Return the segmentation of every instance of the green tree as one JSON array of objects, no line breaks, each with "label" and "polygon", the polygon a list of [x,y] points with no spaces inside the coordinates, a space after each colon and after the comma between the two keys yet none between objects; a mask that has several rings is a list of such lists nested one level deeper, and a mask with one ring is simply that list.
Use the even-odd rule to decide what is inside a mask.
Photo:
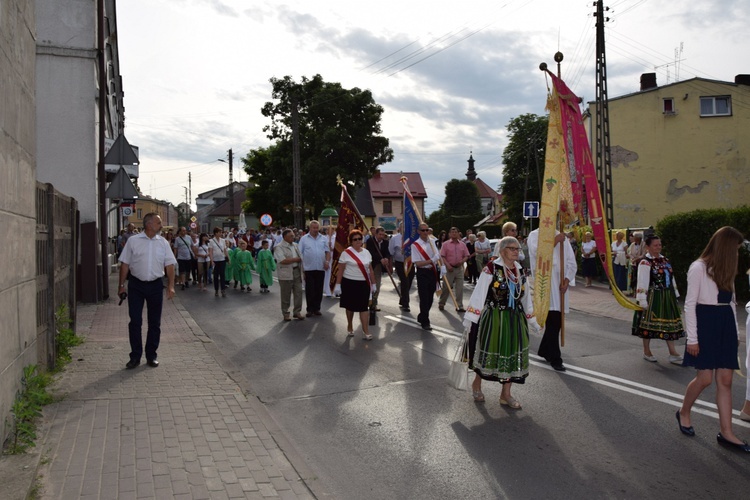
[{"label": "green tree", "polygon": [[544,162],[548,123],[548,117],[532,114],[524,114],[510,120],[507,128],[509,136],[509,142],[502,155],[504,165],[502,182],[499,189],[503,195],[503,206],[508,215],[508,219],[517,223],[523,224],[523,201],[541,201],[541,182],[544,171]]},{"label": "green tree", "polygon": [[444,213],[453,216],[460,216],[477,217],[477,221],[482,218],[481,199],[477,186],[474,182],[464,179],[452,179],[445,185],[445,198],[441,208]]},{"label": "green tree", "polygon": [[317,215],[326,205],[337,204],[340,197],[340,188],[336,182],[337,176],[355,183],[355,187],[361,187],[380,165],[393,161],[393,152],[386,137],[381,136],[381,117],[384,109],[374,101],[371,92],[359,88],[345,89],[338,83],[325,82],[319,74],[310,79],[303,77],[300,84],[288,77],[271,79],[273,102],[267,102],[260,112],[272,121],[263,129],[274,143],[270,147],[251,150],[243,160],[245,169],[255,186],[248,191],[249,201],[244,208],[249,212],[257,214],[268,210],[283,220],[290,211],[293,218],[292,111],[295,103],[298,111],[301,185],[304,206]]},{"label": "green tree", "polygon": [[452,179],[445,185],[445,198],[439,209],[428,216],[427,221],[436,233],[454,226],[458,227],[463,232],[471,227],[484,217],[481,208],[481,198],[477,187],[472,181],[466,180]]}]

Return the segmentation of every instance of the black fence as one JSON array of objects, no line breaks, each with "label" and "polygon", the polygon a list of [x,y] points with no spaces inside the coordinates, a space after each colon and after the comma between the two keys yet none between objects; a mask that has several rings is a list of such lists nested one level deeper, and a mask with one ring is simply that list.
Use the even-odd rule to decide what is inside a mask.
[{"label": "black fence", "polygon": [[51,370],[55,368],[56,354],[56,312],[62,305],[66,306],[70,318],[73,322],[70,328],[75,328],[76,312],[76,268],[78,257],[78,237],[79,217],[77,201],[56,191],[52,185],[37,182],[36,195],[36,314],[38,361],[39,366]]}]

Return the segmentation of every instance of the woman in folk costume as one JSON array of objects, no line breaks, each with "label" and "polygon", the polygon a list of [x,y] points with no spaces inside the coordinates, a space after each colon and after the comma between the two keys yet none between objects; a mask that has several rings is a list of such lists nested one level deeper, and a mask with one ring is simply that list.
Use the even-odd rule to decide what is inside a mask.
[{"label": "woman in folk costume", "polygon": [[531,295],[526,288],[526,277],[518,261],[521,244],[515,238],[507,235],[497,243],[499,257],[485,266],[480,276],[464,317],[464,327],[470,329],[467,343],[469,366],[476,374],[472,387],[474,402],[485,401],[481,388],[482,379],[496,381],[502,384],[500,403],[514,409],[520,409],[521,405],[511,394],[512,383],[524,383],[529,371],[529,342],[527,318],[532,310]]},{"label": "woman in folk costume", "polygon": [[257,258],[256,268],[259,275],[261,293],[269,293],[269,288],[273,283],[273,273],[276,269],[276,263],[272,253],[269,249],[269,241],[265,238],[261,244],[261,248],[258,253]]},{"label": "woman in folk costume", "polygon": [[696,367],[696,376],[687,386],[682,407],[676,414],[680,431],[689,436],[695,436],[695,431],[691,424],[691,412],[693,405],[704,389],[716,380],[716,404],[718,409],[720,430],[716,438],[719,443],[741,452],[750,453],[750,445],[736,436],[732,428],[732,387],[733,371],[739,369],[738,354],[739,343],[734,284],[738,269],[738,250],[745,237],[735,228],[725,226],[716,231],[698,259],[691,264],[687,276],[688,286],[685,301],[685,322],[688,337],[684,365]]},{"label": "woman in folk costume", "polygon": [[252,271],[256,269],[255,262],[252,255],[252,252],[247,249],[248,244],[243,238],[239,243],[239,248],[234,255],[232,261],[234,265],[234,278],[239,282],[241,286],[240,290],[249,292],[251,291],[250,284],[252,284]]},{"label": "woman in folk costume", "polygon": [[660,239],[657,235],[653,234],[645,238],[646,253],[638,266],[638,278],[636,292],[636,299],[638,304],[646,310],[635,312],[632,327],[632,335],[637,336],[643,339],[643,358],[650,362],[657,362],[657,358],[652,353],[650,349],[650,339],[656,339],[665,340],[668,346],[670,363],[681,365],[684,360],[675,349],[674,341],[685,336],[679,306],[677,302],[678,293],[674,278],[672,267],[668,259],[661,254],[662,245]]}]

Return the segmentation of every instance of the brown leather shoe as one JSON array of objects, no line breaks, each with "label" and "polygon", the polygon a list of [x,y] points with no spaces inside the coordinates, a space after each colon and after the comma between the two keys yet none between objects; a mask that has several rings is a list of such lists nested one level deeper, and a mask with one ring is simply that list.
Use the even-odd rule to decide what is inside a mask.
[{"label": "brown leather shoe", "polygon": [[303,320],[306,318],[301,314],[297,314],[293,316],[295,317],[294,318],[298,320]]}]

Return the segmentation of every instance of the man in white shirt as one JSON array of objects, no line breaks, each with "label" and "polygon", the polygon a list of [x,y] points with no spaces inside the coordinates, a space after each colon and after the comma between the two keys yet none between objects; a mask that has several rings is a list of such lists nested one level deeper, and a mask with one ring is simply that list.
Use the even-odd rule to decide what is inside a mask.
[{"label": "man in white shirt", "polygon": [[325,235],[320,234],[320,225],[318,221],[314,220],[309,223],[309,232],[300,238],[299,245],[299,250],[302,255],[305,280],[305,289],[307,317],[320,316],[320,311],[323,293],[325,272],[329,267],[329,251],[328,240]]},{"label": "man in white shirt", "polygon": [[[577,262],[572,247],[564,234],[556,232],[553,254],[553,263],[551,275],[550,298],[550,304],[543,337],[539,347],[538,354],[547,360],[556,371],[566,371],[562,361],[559,340],[559,336],[562,323],[561,304],[561,298],[564,298],[569,286],[575,286],[575,278],[577,270]],[[531,270],[536,282],[536,259],[538,248],[539,229],[537,229],[530,233],[527,240]],[[564,250],[564,278],[562,284],[560,280],[560,247],[562,243]],[[565,313],[569,313],[569,300],[564,300]]]},{"label": "man in white shirt", "polygon": [[126,365],[126,369],[133,369],[139,365],[144,350],[142,340],[142,317],[144,302],[147,306],[148,327],[145,348],[146,359],[149,366],[158,367],[157,354],[160,338],[160,324],[163,301],[163,277],[166,272],[168,278],[167,299],[171,300],[174,296],[175,266],[177,262],[168,242],[159,235],[162,227],[161,217],[154,213],[149,213],[143,217],[144,231],[130,238],[119,258],[121,265],[120,269],[118,295],[123,295],[125,291],[124,283],[128,275],[128,306],[130,321],[128,326],[131,349],[130,360]]},{"label": "man in white shirt", "polygon": [[429,312],[432,305],[439,277],[438,264],[440,256],[435,245],[429,237],[429,228],[426,224],[422,223],[419,227],[420,238],[415,241],[412,246],[412,261],[416,269],[416,274],[420,306],[420,311],[417,318],[424,330],[432,330],[429,316]]}]

